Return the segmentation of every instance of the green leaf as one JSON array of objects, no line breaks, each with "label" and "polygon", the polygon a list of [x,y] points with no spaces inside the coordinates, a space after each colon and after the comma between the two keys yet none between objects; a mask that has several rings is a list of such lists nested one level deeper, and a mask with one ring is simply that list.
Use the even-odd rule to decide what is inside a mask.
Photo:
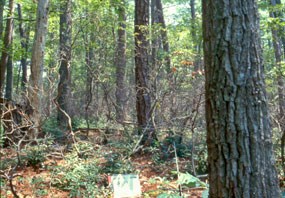
[{"label": "green leaf", "polygon": [[180,173],[178,179],[178,184],[183,185],[185,185],[189,187],[207,187],[207,184],[203,182],[198,178],[188,173]]},{"label": "green leaf", "polygon": [[158,194],[157,198],[182,198],[182,197],[176,194],[170,194],[164,193],[159,195]]},{"label": "green leaf", "polygon": [[208,198],[209,194],[209,189],[207,189],[203,191],[202,194],[202,198]]}]

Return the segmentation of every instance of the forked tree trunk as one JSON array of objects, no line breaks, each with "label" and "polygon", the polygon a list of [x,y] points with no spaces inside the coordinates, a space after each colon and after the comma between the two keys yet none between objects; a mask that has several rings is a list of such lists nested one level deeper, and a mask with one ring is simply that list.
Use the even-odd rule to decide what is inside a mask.
[{"label": "forked tree trunk", "polygon": [[209,182],[210,186],[209,197],[214,198],[231,197],[254,198],[258,198],[262,197],[267,198],[280,197],[277,174],[273,152],[271,136],[272,137],[268,112],[263,72],[263,63],[262,63],[259,31],[259,22],[256,1],[242,0],[223,1],[217,0],[203,0],[203,24],[204,54],[206,78],[206,110],[207,132],[208,159],[209,169]]},{"label": "forked tree trunk", "polygon": [[68,114],[70,114],[70,108],[71,86],[70,88],[71,80],[70,70],[71,62],[71,35],[72,31],[71,4],[71,0],[67,0],[61,3],[60,27],[60,67],[59,71],[60,77],[60,81],[58,85],[58,95],[57,99],[59,106],[62,109],[58,111],[58,123],[60,127],[66,129],[68,126],[68,119],[62,111],[63,110],[64,111]]},{"label": "forked tree trunk", "polygon": [[3,44],[2,54],[0,64],[0,97],[2,97],[4,87],[6,71],[7,63],[8,63],[9,51],[11,47],[12,42],[13,24],[14,3],[14,1],[13,0],[9,0],[9,7],[8,18],[6,24],[5,34]]},{"label": "forked tree trunk", "polygon": [[30,117],[34,124],[34,127],[32,131],[31,137],[36,138],[38,135],[40,130],[41,124],[42,114],[41,116],[42,110],[42,104],[41,99],[43,92],[43,79],[44,59],[45,43],[47,32],[48,12],[48,8],[49,0],[38,0],[36,23],[36,28],[33,47],[32,51],[31,68],[31,73],[28,94],[31,106],[33,107],[33,112]]}]

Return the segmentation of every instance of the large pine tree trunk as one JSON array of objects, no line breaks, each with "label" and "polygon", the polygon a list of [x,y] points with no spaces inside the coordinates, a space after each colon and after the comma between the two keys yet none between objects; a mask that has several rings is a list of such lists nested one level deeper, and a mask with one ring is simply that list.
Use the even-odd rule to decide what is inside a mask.
[{"label": "large pine tree trunk", "polygon": [[208,158],[209,169],[210,197],[241,197],[245,198],[254,197],[258,198],[263,197],[269,198],[280,197],[277,174],[275,167],[271,137],[272,136],[267,108],[267,104],[264,81],[259,32],[259,24],[256,1],[242,0],[223,1],[215,0],[203,0],[203,22],[204,54],[206,77],[206,110],[207,132]]},{"label": "large pine tree trunk", "polygon": [[59,71],[60,77],[60,81],[58,85],[58,94],[57,101],[61,110],[58,110],[58,120],[59,126],[66,129],[68,126],[68,119],[62,111],[64,111],[68,114],[70,114],[70,100],[71,92],[70,88],[71,80],[70,70],[71,58],[71,38],[72,28],[71,7],[71,0],[67,0],[61,3],[60,28],[60,67]]},{"label": "large pine tree trunk", "polygon": [[3,44],[2,54],[0,62],[0,97],[2,97],[4,87],[6,70],[7,64],[8,63],[9,51],[11,47],[12,41],[13,23],[14,2],[13,0],[9,0],[9,7],[8,18],[6,24],[5,34]]},{"label": "large pine tree trunk", "polygon": [[118,15],[119,21],[117,33],[118,37],[117,42],[117,46],[115,63],[116,67],[116,118],[118,122],[122,123],[125,121],[126,113],[125,109],[126,103],[127,98],[126,97],[125,77],[126,61],[126,12],[125,8],[126,4],[124,0],[118,9]]},{"label": "large pine tree trunk", "polygon": [[41,126],[42,110],[42,104],[41,99],[43,91],[43,79],[44,59],[45,43],[47,32],[48,12],[48,8],[49,0],[38,0],[36,28],[33,47],[32,51],[31,68],[31,73],[28,94],[31,106],[33,107],[33,112],[30,117],[34,124],[34,130],[30,131],[32,132],[31,137],[37,137]]},{"label": "large pine tree trunk", "polygon": [[149,70],[149,55],[148,51],[150,46],[149,45],[149,41],[147,40],[149,24],[149,0],[135,0],[135,32],[134,30],[135,38],[135,65],[136,87],[136,102],[137,118],[139,130],[143,133],[143,137],[141,143],[143,145],[147,145],[151,144],[156,137],[152,124],[151,119],[151,99],[148,84],[149,78],[148,74]]}]

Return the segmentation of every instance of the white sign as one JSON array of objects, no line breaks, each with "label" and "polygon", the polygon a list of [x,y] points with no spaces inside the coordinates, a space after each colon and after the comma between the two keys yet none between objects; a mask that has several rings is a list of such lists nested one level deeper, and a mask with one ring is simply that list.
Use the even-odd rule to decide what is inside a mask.
[{"label": "white sign", "polygon": [[131,198],[140,197],[141,195],[141,188],[138,175],[133,175],[131,174],[127,175],[120,174],[116,175],[112,175],[111,177],[111,181],[110,182],[113,188],[114,192],[114,198]]}]

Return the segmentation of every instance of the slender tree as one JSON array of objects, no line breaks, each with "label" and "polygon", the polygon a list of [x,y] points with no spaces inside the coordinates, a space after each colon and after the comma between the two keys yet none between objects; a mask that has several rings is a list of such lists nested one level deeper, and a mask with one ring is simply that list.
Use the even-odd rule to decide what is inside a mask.
[{"label": "slender tree", "polygon": [[199,58],[198,54],[200,50],[199,51],[199,46],[198,42],[199,42],[197,34],[197,27],[196,22],[197,24],[196,15],[196,4],[195,0],[190,0],[191,18],[191,33],[193,46],[194,58],[194,70],[197,72],[200,68]]},{"label": "slender tree", "polygon": [[[89,39],[88,40],[89,36],[87,35],[88,34],[84,35],[85,45],[85,50],[86,72],[86,99],[85,114],[85,118],[87,125],[87,126],[88,131],[90,127],[89,118],[89,108],[92,102],[93,96],[93,92],[94,70],[94,66],[95,54],[94,49],[92,45],[92,41],[96,41],[95,40],[94,32],[92,32]],[[88,134],[89,130],[87,133]]]},{"label": "slender tree", "polygon": [[3,18],[4,12],[5,0],[0,0],[0,40],[2,40],[3,32]]},{"label": "slender tree", "polygon": [[6,79],[5,96],[6,99],[12,100],[13,88],[13,63],[12,52],[10,52],[10,54],[8,58],[7,67]]},{"label": "slender tree", "polygon": [[164,56],[165,61],[166,69],[169,73],[170,72],[171,66],[171,60],[169,55],[170,51],[170,49],[167,32],[166,27],[166,25],[164,17],[163,8],[161,0],[151,0],[151,19],[152,25],[159,25],[160,27],[160,33],[159,37],[152,35],[156,38],[153,38],[152,49],[153,62],[155,62],[155,60],[153,60],[157,58],[157,49],[155,49],[160,47],[160,42],[162,48],[165,53],[165,58]]},{"label": "slender tree", "polygon": [[25,29],[24,30],[23,24],[22,9],[20,4],[17,4],[17,10],[19,18],[19,31],[20,35],[22,52],[21,57],[21,66],[22,70],[21,85],[22,90],[25,91],[26,89],[26,85],[28,81],[27,76],[27,58],[28,48],[30,27],[28,27]]},{"label": "slender tree", "polygon": [[219,198],[225,197],[262,198],[280,197],[277,174],[275,167],[271,137],[272,135],[269,120],[264,81],[260,42],[258,13],[257,8],[256,1],[240,0],[225,1],[213,0],[203,0],[203,24],[204,54],[206,78],[206,110],[209,182],[210,186],[209,197]]},{"label": "slender tree", "polygon": [[58,86],[58,95],[57,100],[60,108],[62,109],[58,111],[58,120],[59,126],[65,128],[67,127],[68,119],[64,114],[62,110],[66,112],[68,115],[70,112],[70,103],[71,89],[70,85],[71,81],[70,69],[71,59],[71,34],[72,29],[71,6],[71,0],[67,0],[61,3],[60,26],[60,70],[59,68],[60,80]]},{"label": "slender tree", "polygon": [[[8,18],[6,24],[5,34],[4,39],[1,59],[0,64],[0,97],[2,97],[2,93],[4,88],[5,79],[6,71],[8,60],[9,54],[9,50],[11,50],[12,39],[13,25],[13,20],[14,6],[14,2],[13,0],[9,0],[9,7]],[[2,24],[2,21],[1,22]]]},{"label": "slender tree", "polygon": [[48,14],[48,10],[49,0],[38,0],[37,10],[36,23],[36,27],[33,46],[32,50],[31,69],[31,73],[28,94],[31,106],[33,107],[33,112],[30,116],[34,124],[34,129],[32,132],[31,137],[37,137],[41,126],[42,110],[42,102],[41,98],[43,93],[43,78],[44,60],[45,44],[47,32]]},{"label": "slender tree", "polygon": [[[283,28],[278,25],[278,27],[272,27],[272,36],[273,44],[277,70],[278,71],[277,76],[278,95],[278,99],[279,113],[278,118],[281,128],[283,135],[282,133],[281,144],[281,153],[282,159],[283,169],[285,172],[285,159],[284,155],[285,137],[285,93],[284,76],[282,76],[282,71],[281,62],[285,60],[283,56],[282,39],[280,36],[284,32]],[[282,17],[282,13],[279,11],[271,11],[270,13],[270,17],[273,18],[278,19]],[[269,2],[273,9],[277,7],[275,6],[281,5],[281,1],[279,0],[270,0]]]},{"label": "slender tree", "polygon": [[125,109],[126,103],[127,98],[126,97],[125,77],[126,63],[126,4],[125,0],[122,1],[122,2],[117,9],[118,9],[118,14],[119,22],[117,32],[118,37],[117,40],[117,46],[115,62],[116,68],[116,115],[117,121],[123,123],[125,119],[126,115]]},{"label": "slender tree", "polygon": [[143,145],[148,145],[152,144],[153,140],[156,139],[156,135],[152,125],[151,118],[151,99],[149,91],[149,83],[148,85],[149,78],[148,74],[149,70],[149,42],[147,38],[148,34],[149,18],[149,0],[145,0],[143,1],[139,0],[135,0],[135,28],[134,32],[135,38],[135,66],[136,88],[136,105],[137,117],[138,125],[140,133],[143,133],[143,137],[141,143]]}]

